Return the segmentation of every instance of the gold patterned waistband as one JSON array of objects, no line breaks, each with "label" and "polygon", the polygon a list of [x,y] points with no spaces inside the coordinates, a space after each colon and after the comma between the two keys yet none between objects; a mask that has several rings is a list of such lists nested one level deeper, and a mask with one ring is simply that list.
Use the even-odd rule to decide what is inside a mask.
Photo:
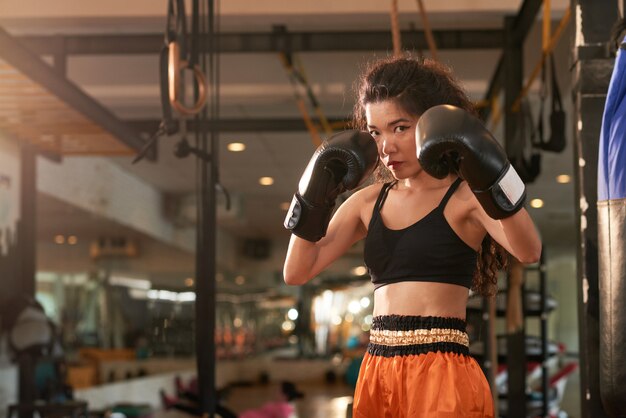
[{"label": "gold patterned waistband", "polygon": [[444,328],[435,328],[431,329],[418,329],[403,331],[384,330],[374,329],[370,330],[370,343],[388,346],[402,346],[439,343],[454,343],[469,347],[469,338],[467,333],[456,329]]}]

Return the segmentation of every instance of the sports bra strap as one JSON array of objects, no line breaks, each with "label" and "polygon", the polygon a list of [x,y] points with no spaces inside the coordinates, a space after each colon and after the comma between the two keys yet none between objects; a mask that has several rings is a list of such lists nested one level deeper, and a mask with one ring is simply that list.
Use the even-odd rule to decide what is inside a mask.
[{"label": "sports bra strap", "polygon": [[452,195],[456,190],[460,184],[463,180],[462,178],[458,177],[451,185],[441,201],[439,205],[440,208],[443,209]]},{"label": "sports bra strap", "polygon": [[380,213],[380,211],[388,195],[389,190],[397,183],[397,179],[396,181],[385,183],[382,188],[374,207],[376,212]]}]

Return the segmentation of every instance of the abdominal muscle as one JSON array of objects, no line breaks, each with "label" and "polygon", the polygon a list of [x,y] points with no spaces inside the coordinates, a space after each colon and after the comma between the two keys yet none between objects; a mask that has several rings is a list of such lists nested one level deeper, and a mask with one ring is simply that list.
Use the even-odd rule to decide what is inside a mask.
[{"label": "abdominal muscle", "polygon": [[462,286],[444,283],[424,282],[400,282],[386,285],[374,291],[374,316],[387,315],[433,316],[444,317],[452,317],[465,319],[466,313],[466,306],[469,293],[468,289]]}]

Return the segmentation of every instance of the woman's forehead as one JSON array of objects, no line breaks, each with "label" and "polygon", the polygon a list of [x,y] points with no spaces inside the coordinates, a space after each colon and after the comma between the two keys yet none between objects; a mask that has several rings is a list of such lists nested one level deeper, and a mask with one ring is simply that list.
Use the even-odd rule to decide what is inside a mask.
[{"label": "woman's forehead", "polygon": [[381,125],[385,125],[392,121],[400,119],[407,119],[411,120],[416,119],[416,116],[409,113],[394,100],[386,100],[384,101],[369,103],[365,106],[365,114],[368,125],[373,125],[377,126]]}]

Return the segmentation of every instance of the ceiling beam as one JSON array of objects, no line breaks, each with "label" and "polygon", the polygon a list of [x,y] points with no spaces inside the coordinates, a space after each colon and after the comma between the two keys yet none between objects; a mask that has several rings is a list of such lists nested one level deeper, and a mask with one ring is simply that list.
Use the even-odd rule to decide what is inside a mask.
[{"label": "ceiling beam", "polygon": [[[339,51],[363,51],[390,50],[392,44],[391,33],[387,31],[312,32],[292,32],[279,30],[269,32],[245,33],[218,33],[218,50],[223,53],[304,52]],[[40,54],[95,55],[110,54],[115,55],[138,54],[157,54],[164,44],[164,34],[135,34],[61,35],[41,36],[31,35],[17,37],[34,52]],[[503,31],[499,29],[454,29],[432,31],[438,49],[500,49],[503,45]],[[428,46],[424,32],[415,30],[406,30],[401,33],[404,48],[410,50],[427,50]]]},{"label": "ceiling beam", "polygon": [[[283,132],[306,132],[307,128],[301,118],[275,118],[245,119],[230,118],[217,120],[217,130],[220,132]],[[151,119],[128,119],[125,122],[134,129],[139,132],[151,134],[157,131],[161,120]],[[328,121],[331,125],[345,123],[349,120],[337,118],[328,118]],[[196,124],[196,120],[187,120],[187,127],[188,132],[195,130]],[[201,130],[207,130],[210,128],[210,121],[201,122]],[[311,121],[319,126],[321,126],[317,120]],[[178,122],[176,122],[177,126],[178,131]]]},{"label": "ceiling beam", "polygon": [[136,132],[122,122],[106,108],[86,94],[77,86],[66,78],[23,45],[0,26],[0,58],[34,82],[42,86],[71,108],[84,116],[114,136],[118,140],[133,150],[138,151],[143,147],[144,141]]},{"label": "ceiling beam", "polygon": [[537,15],[543,3],[543,0],[524,0],[519,10],[514,19],[512,28],[516,37],[515,42],[523,43],[526,37],[535,23],[536,23]]}]

